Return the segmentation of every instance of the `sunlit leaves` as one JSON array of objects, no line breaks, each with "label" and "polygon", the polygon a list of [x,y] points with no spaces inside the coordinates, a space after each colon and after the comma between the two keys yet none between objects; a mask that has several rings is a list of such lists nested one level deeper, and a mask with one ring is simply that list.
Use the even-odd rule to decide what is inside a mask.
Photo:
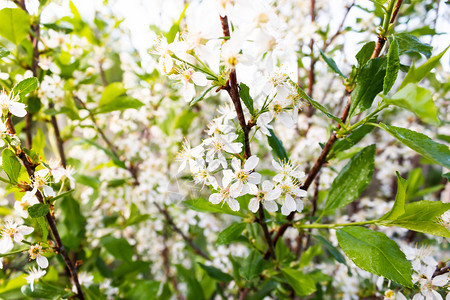
[{"label": "sunlit leaves", "polygon": [[412,268],[411,264],[406,258],[404,253],[400,250],[398,245],[384,234],[380,232],[376,232],[363,227],[345,227],[337,231],[337,237],[340,245],[345,253],[356,265],[362,269],[391,280],[405,286],[410,287],[413,285],[412,280]]},{"label": "sunlit leaves", "polygon": [[31,18],[26,12],[19,8],[5,8],[0,11],[0,35],[13,43],[17,45],[24,39],[26,38],[30,29],[31,22]]}]

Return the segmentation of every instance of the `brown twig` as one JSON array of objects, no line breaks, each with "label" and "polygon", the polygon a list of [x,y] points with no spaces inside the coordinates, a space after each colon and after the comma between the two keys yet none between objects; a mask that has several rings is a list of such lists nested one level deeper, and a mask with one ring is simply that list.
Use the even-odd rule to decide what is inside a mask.
[{"label": "brown twig", "polygon": [[167,243],[167,238],[165,234],[163,234],[163,245],[164,247],[162,251],[161,250],[161,255],[163,259],[163,264],[165,271],[166,279],[171,281],[176,294],[178,300],[184,300],[185,298],[180,292],[179,288],[178,287],[178,283],[175,276],[172,275],[170,271],[170,256],[169,249]]},{"label": "brown twig", "polygon": [[[380,55],[382,48],[383,48],[387,38],[386,37],[379,34],[378,33],[378,38],[373,52],[371,56],[371,59],[378,57]],[[394,23],[399,11],[401,5],[403,1],[404,0],[398,0],[395,6],[393,13],[389,22],[391,24],[393,24]],[[390,0],[393,1],[395,0]]]},{"label": "brown twig", "polygon": [[139,185],[138,175],[137,172],[137,168],[136,168],[132,165],[127,166],[127,165],[124,160],[121,159],[117,152],[117,148],[113,145],[106,135],[102,129],[98,124],[94,114],[89,110],[84,102],[78,97],[74,95],[74,100],[79,103],[82,107],[88,111],[89,117],[91,120],[95,128],[100,135],[103,140],[106,144],[109,149],[118,160],[120,160],[125,163],[127,169],[132,176],[135,182],[134,183],[135,185]]},{"label": "brown twig", "polygon": [[170,224],[174,231],[175,231],[182,236],[182,237],[197,254],[210,261],[210,257],[201,249],[188,237],[178,228],[169,214],[167,210],[168,209],[163,208],[156,202],[154,202],[154,203],[158,210],[164,217],[169,224]]},{"label": "brown twig", "polygon": [[[253,123],[247,124],[245,118],[241,103],[238,86],[236,72],[233,68],[230,72],[229,79],[225,88],[233,102],[237,115],[239,123],[244,133],[244,157],[248,159],[251,155],[249,137],[249,133]],[[274,245],[266,223],[265,222],[264,211],[261,203],[258,212],[257,221],[260,225],[264,233],[264,236],[268,245],[268,250],[271,256],[275,259],[276,257],[274,249]],[[230,37],[230,31],[227,16],[220,16],[223,33],[225,37]]]},{"label": "brown twig", "polygon": [[[48,211],[46,218],[49,224],[50,230],[56,243],[56,252],[61,255],[70,273],[71,278],[75,285],[77,290],[77,296],[79,299],[84,300],[84,295],[78,280],[77,272],[75,268],[66,251],[61,239],[53,216]],[[36,165],[32,164],[28,159],[25,153],[19,148],[16,154],[17,156],[22,162],[26,170],[31,181],[34,181],[34,176]],[[16,132],[12,123],[10,115],[8,115],[8,121],[5,123],[8,127],[9,132]],[[40,203],[45,203],[44,198],[41,192],[38,189],[35,195]]]},{"label": "brown twig", "polygon": [[[303,190],[307,190],[315,178],[326,161],[327,156],[333,145],[337,139],[335,131],[330,137],[310,172],[307,178],[301,187]],[[274,246],[280,237],[281,238],[285,231],[292,225],[292,221],[296,212],[292,212],[287,218],[288,222],[280,226],[273,240]],[[349,98],[343,112],[341,116],[341,120],[345,123],[349,113],[351,104],[350,92],[347,92]],[[402,0],[398,0],[395,7],[390,23],[393,23],[398,13],[400,7],[402,3]],[[379,51],[378,51],[376,46],[372,54],[372,58],[378,57],[382,47],[382,45]],[[340,128],[339,124],[337,128]],[[377,45],[379,42],[377,40]],[[268,254],[266,251],[266,255]]]},{"label": "brown twig", "polygon": [[[55,116],[53,114],[51,117],[51,123],[53,127],[55,132],[55,136],[57,144],[57,146],[61,162],[61,165],[65,168],[67,167],[66,160],[63,143],[65,142],[62,139],[57,121]],[[49,108],[52,109],[54,108],[54,104],[53,102],[49,102]]]}]

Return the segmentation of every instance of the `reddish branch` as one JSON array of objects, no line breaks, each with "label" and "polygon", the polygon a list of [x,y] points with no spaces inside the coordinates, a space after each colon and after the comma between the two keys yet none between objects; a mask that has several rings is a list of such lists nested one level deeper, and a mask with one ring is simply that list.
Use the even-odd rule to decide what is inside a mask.
[{"label": "reddish branch", "polygon": [[[375,46],[374,50],[372,54],[371,59],[375,58],[379,56],[384,45],[386,41],[386,36],[381,36],[383,35],[378,34],[378,39]],[[392,24],[395,22],[396,16],[397,16],[401,5],[403,1],[404,0],[398,0],[396,4],[392,15],[390,20],[390,24]],[[390,0],[393,1],[395,0]]]},{"label": "reddish branch", "polygon": [[[253,124],[247,124],[245,120],[244,112],[243,111],[240,97],[235,68],[230,71],[229,79],[225,88],[229,95],[232,101],[236,111],[239,123],[243,131],[244,135],[244,157],[247,158],[251,156],[251,153],[249,139],[249,133],[251,128]],[[263,231],[266,240],[268,245],[268,251],[272,256],[275,260],[276,257],[274,249],[274,244],[272,240],[266,223],[265,222],[264,211],[261,203],[258,212],[257,221],[260,225]],[[220,16],[223,33],[225,37],[230,37],[230,31],[227,16]]]},{"label": "reddish branch", "polygon": [[[326,162],[327,156],[337,139],[335,131],[330,137],[310,172],[309,173],[307,178],[303,184],[301,188],[307,190],[319,172],[322,167]],[[273,239],[274,246],[280,237],[281,238],[286,230],[292,225],[292,221],[296,212],[292,212],[287,218],[288,222],[280,226],[275,235]],[[379,38],[377,42],[374,50],[372,54],[372,58],[378,57],[384,44],[385,40]],[[340,118],[344,124],[348,116],[351,104],[350,93],[348,93],[348,101]],[[390,22],[392,24],[395,20],[403,0],[398,0],[394,9]],[[267,256],[268,252],[264,255]],[[340,127],[338,124],[338,128]]]},{"label": "reddish branch", "polygon": [[175,231],[182,236],[182,237],[197,254],[208,260],[210,260],[209,256],[202,250],[188,237],[178,228],[169,214],[167,210],[168,209],[163,208],[156,202],[154,202],[154,203],[158,210],[164,217],[168,223],[172,226],[173,230]]},{"label": "reddish branch", "polygon": [[[49,226],[56,244],[55,249],[57,253],[61,255],[69,272],[73,282],[75,284],[77,291],[77,297],[82,300],[85,300],[84,295],[78,280],[77,272],[75,267],[73,263],[70,259],[66,251],[61,239],[53,216],[48,212],[46,216]],[[16,153],[17,157],[21,160],[28,174],[31,181],[35,180],[34,179],[35,169],[37,165],[32,164],[28,159],[25,153],[19,148]],[[8,127],[9,132],[13,133],[15,130],[13,124],[12,124],[10,115],[8,115],[8,119],[6,123]],[[37,189],[36,197],[40,203],[45,203],[44,198],[41,192]]]}]

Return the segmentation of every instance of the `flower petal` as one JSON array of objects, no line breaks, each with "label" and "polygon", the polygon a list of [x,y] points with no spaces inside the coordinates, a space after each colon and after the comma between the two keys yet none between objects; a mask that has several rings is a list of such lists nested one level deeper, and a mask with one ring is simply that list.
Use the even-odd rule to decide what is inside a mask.
[{"label": "flower petal", "polygon": [[252,156],[248,158],[244,165],[244,170],[245,172],[249,172],[254,169],[257,165],[259,161],[259,159],[256,155],[252,155]]},{"label": "flower petal", "polygon": [[254,213],[256,213],[258,211],[259,207],[259,202],[257,198],[256,197],[251,199],[248,206],[249,210],[253,212]]},{"label": "flower petal", "polygon": [[36,261],[39,267],[41,267],[43,269],[47,268],[49,264],[48,261],[48,260],[45,256],[39,255],[38,255],[36,259]]}]

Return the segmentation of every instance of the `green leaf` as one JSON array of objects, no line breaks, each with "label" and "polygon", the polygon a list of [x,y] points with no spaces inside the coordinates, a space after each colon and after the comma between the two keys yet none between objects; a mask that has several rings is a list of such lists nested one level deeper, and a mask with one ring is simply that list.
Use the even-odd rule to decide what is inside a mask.
[{"label": "green leaf", "polygon": [[35,77],[32,77],[25,79],[15,85],[12,91],[16,94],[21,95],[19,96],[24,96],[34,91],[38,88],[38,79]]},{"label": "green leaf", "polygon": [[30,16],[26,12],[19,8],[5,8],[0,11],[0,35],[17,45],[24,39],[28,36],[29,28],[30,30],[31,20]]},{"label": "green leaf", "polygon": [[63,289],[59,287],[40,281],[42,282],[34,283],[34,287],[32,292],[31,287],[28,283],[21,288],[22,293],[26,296],[35,299],[54,299],[67,298],[74,294],[69,290]]},{"label": "green leaf", "polygon": [[450,47],[450,46],[446,48],[446,49],[436,56],[434,56],[428,60],[428,61],[417,68],[415,68],[414,64],[411,66],[407,74],[401,84],[399,88],[399,90],[401,89],[409,83],[417,83],[419,82],[432,71],[430,70],[434,69],[439,64],[440,60],[442,57]]},{"label": "green leaf", "polygon": [[314,100],[307,95],[302,88],[299,87],[296,83],[289,79],[288,80],[290,84],[291,84],[293,88],[297,90],[297,92],[300,97],[300,98],[305,100],[311,105],[323,113],[329,118],[335,121],[343,127],[345,127],[341,119],[329,113],[327,109],[319,103]]},{"label": "green leaf", "polygon": [[131,262],[132,260],[133,253],[133,249],[125,238],[117,238],[110,236],[106,236],[101,239],[101,243],[106,250],[114,257],[117,259],[122,260],[126,262]]},{"label": "green leaf", "polygon": [[299,269],[303,269],[305,267],[309,265],[314,257],[321,254],[322,253],[322,249],[320,244],[316,244],[316,245],[310,247],[305,251],[302,254],[300,258],[299,265]]},{"label": "green leaf", "polygon": [[321,236],[317,235],[311,235],[320,242],[324,247],[336,260],[337,261],[345,265],[347,264],[345,258],[342,253],[327,240]]},{"label": "green leaf", "polygon": [[399,48],[399,54],[401,55],[411,53],[420,53],[424,55],[425,57],[430,58],[430,57],[432,53],[432,46],[428,44],[423,43],[414,36],[410,34],[406,33],[398,33],[394,35],[394,37],[398,42]]},{"label": "green leaf", "polygon": [[442,175],[442,176],[448,180],[449,182],[450,180],[450,172],[448,172]]},{"label": "green leaf", "polygon": [[375,145],[371,145],[366,147],[356,154],[350,160],[334,180],[329,191],[324,210],[327,211],[339,208],[347,205],[358,198],[362,192],[364,190],[371,180],[374,169]]},{"label": "green leaf", "polygon": [[[142,102],[132,98],[125,96],[126,90],[122,82],[114,82],[106,86],[102,94],[101,98],[99,102],[98,113],[107,112],[115,110],[125,109],[127,104],[130,105],[138,105],[138,103],[133,101],[133,100],[137,101],[143,105]],[[134,106],[129,108],[135,108]],[[131,98],[127,100],[126,98]],[[120,103],[123,101],[125,103]]]},{"label": "green leaf", "polygon": [[239,211],[233,211],[226,205],[220,206],[222,205],[215,205],[208,201],[202,198],[197,198],[199,199],[190,199],[183,202],[186,206],[193,210],[200,212],[221,213],[238,216],[241,217],[246,217],[247,215]]},{"label": "green leaf", "polygon": [[233,277],[230,275],[221,271],[221,270],[216,268],[212,266],[207,266],[201,263],[198,263],[203,270],[212,278],[222,282],[229,282],[233,280]]},{"label": "green leaf", "polygon": [[388,220],[377,223],[386,226],[396,226],[419,232],[450,238],[450,231],[445,227],[439,223],[439,217],[444,213],[450,209],[450,203],[443,203],[440,201],[421,201],[410,203],[405,206],[405,213],[394,220]]},{"label": "green leaf", "polygon": [[31,206],[27,209],[29,214],[31,218],[37,218],[41,217],[46,216],[49,211],[49,205],[47,204],[42,203],[38,203]]},{"label": "green leaf", "polygon": [[289,160],[288,155],[282,143],[275,134],[273,130],[269,128],[269,131],[271,135],[267,136],[268,142],[273,151],[273,152],[278,159],[282,161],[287,161]]},{"label": "green leaf", "polygon": [[207,89],[203,91],[203,93],[199,96],[195,98],[190,102],[190,106],[192,106],[197,103],[204,99],[208,92],[212,90],[215,86],[212,86]]},{"label": "green leaf", "polygon": [[389,48],[387,61],[387,65],[386,74],[384,78],[383,87],[383,93],[386,95],[391,89],[395,82],[397,78],[400,67],[399,50],[398,41],[394,38],[393,38]]},{"label": "green leaf", "polygon": [[338,241],[344,252],[357,266],[364,270],[386,278],[404,286],[413,287],[412,278],[412,267],[410,262],[406,259],[405,255],[400,249],[396,243],[390,239],[384,234],[380,232],[376,232],[363,227],[345,227],[336,231],[337,235]]},{"label": "green leaf", "polygon": [[346,78],[339,69],[335,62],[332,58],[327,57],[322,51],[323,50],[319,49],[321,56],[327,64],[335,73],[339,75],[343,78]]},{"label": "green leaf", "polygon": [[248,281],[261,274],[263,267],[263,260],[262,256],[258,251],[253,249],[249,254],[247,258],[240,269],[240,274]]},{"label": "green leaf", "polygon": [[124,162],[117,157],[112,151],[103,147],[92,141],[87,139],[83,139],[84,141],[93,146],[105,152],[105,154],[109,156],[112,160],[116,166],[121,167],[119,168],[127,169],[127,168]]},{"label": "green leaf", "polygon": [[143,300],[154,300],[159,299],[158,296],[158,292],[160,288],[161,284],[160,282],[146,279],[148,280],[140,280],[136,282],[131,290],[127,292],[126,297],[126,299]]},{"label": "green leaf", "polygon": [[16,184],[20,173],[21,165],[20,163],[13,152],[9,149],[5,148],[2,152],[2,167],[5,172],[9,178],[11,182],[12,182]]},{"label": "green leaf", "polygon": [[69,195],[75,191],[76,190],[71,190],[64,192],[52,198],[51,197],[51,202],[53,203],[57,200]]},{"label": "green leaf", "polygon": [[240,89],[239,93],[242,100],[244,104],[247,108],[252,116],[254,116],[255,112],[254,107],[254,102],[251,96],[250,95],[249,87],[243,83],[240,83]]},{"label": "green leaf", "polygon": [[286,280],[293,289],[298,296],[305,296],[309,295],[313,293],[317,290],[314,282],[310,275],[302,273],[301,271],[290,268],[282,268],[281,271]]},{"label": "green leaf", "polygon": [[[367,125],[362,125],[353,131],[351,134],[346,137],[335,142],[327,158],[328,159],[329,159],[333,158],[336,154],[337,153],[342,152],[351,148],[357,144],[360,141],[369,133],[373,130],[373,126]],[[374,122],[377,120],[375,119],[371,120],[368,121],[370,122]]]},{"label": "green leaf", "polygon": [[182,279],[183,278],[187,285],[187,300],[201,300],[205,299],[205,297],[203,289],[201,285],[195,276],[195,273],[184,268],[182,265],[178,264],[176,267],[177,271],[177,275],[181,275]]},{"label": "green leaf", "polygon": [[221,232],[219,234],[217,239],[216,244],[221,245],[229,244],[230,243],[240,237],[242,233],[246,226],[246,223],[234,223],[228,227]]},{"label": "green leaf", "polygon": [[437,164],[441,165],[447,168],[450,168],[450,151],[448,146],[435,142],[425,135],[408,129],[393,126],[380,123],[379,126],[385,130],[394,137],[408,147],[417,152],[426,158]]},{"label": "green leaf", "polygon": [[363,66],[357,76],[357,82],[355,87],[351,94],[351,106],[349,114],[349,119],[354,116],[366,110],[372,106],[373,101],[379,92],[383,91],[383,84],[387,66],[385,57],[380,58],[376,58],[369,61]]},{"label": "green leaf", "polygon": [[370,59],[373,52],[375,48],[376,43],[374,41],[370,41],[364,45],[356,55],[356,58],[360,67],[364,66]]},{"label": "green leaf", "polygon": [[145,105],[140,101],[134,98],[127,96],[120,96],[100,106],[96,109],[94,113],[98,114],[101,113],[105,113],[114,111],[119,110],[133,109],[137,109]]},{"label": "green leaf", "polygon": [[404,87],[400,90],[395,93],[391,98],[383,97],[386,103],[398,106],[406,109],[413,112],[423,120],[423,121],[432,125],[439,125],[438,110],[434,103],[432,96],[432,92],[424,88],[420,87],[414,83],[410,83]]},{"label": "green leaf", "polygon": [[39,217],[41,218],[37,218],[37,221],[41,228],[42,232],[42,241],[46,242],[48,237],[48,230],[46,222],[44,217]]},{"label": "green leaf", "polygon": [[0,58],[2,58],[8,56],[10,53],[10,51],[9,51],[5,48],[4,47],[0,47]]},{"label": "green leaf", "polygon": [[400,176],[399,172],[396,172],[397,177],[398,181],[397,191],[395,200],[394,205],[391,210],[384,215],[379,219],[379,221],[384,220],[394,220],[396,219],[403,214],[404,214],[405,210],[406,191],[408,186],[408,181],[404,179]]}]

